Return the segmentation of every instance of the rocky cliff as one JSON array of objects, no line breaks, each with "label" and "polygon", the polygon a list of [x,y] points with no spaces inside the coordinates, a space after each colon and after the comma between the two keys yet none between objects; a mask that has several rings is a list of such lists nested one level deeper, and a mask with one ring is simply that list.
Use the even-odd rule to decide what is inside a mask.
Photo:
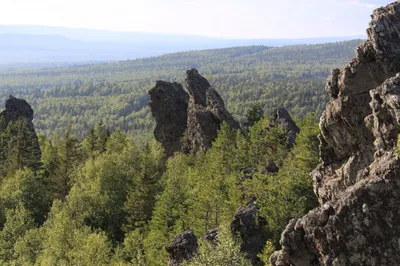
[{"label": "rocky cliff", "polygon": [[187,127],[187,112],[189,96],[183,88],[181,84],[177,83],[171,83],[163,81],[157,81],[156,86],[149,91],[150,97],[149,105],[151,109],[152,114],[156,121],[156,127],[154,131],[154,135],[156,140],[161,143],[169,156],[173,155],[174,152],[181,150],[181,138],[183,137]]},{"label": "rocky cliff", "polygon": [[281,266],[334,265],[336,266],[367,265],[400,265],[400,214],[398,207],[400,203],[400,166],[397,151],[397,137],[400,132],[400,75],[395,76],[400,70],[400,3],[396,2],[385,7],[375,10],[368,31],[368,40],[357,48],[356,55],[343,70],[335,69],[328,79],[327,90],[331,98],[320,121],[320,150],[321,162],[312,174],[314,189],[321,205],[300,219],[291,221],[282,235],[282,250],[273,254],[271,261],[272,265]]},{"label": "rocky cliff", "polygon": [[238,129],[240,128],[239,124],[226,109],[224,102],[221,97],[215,89],[211,88],[209,83],[205,78],[200,75],[196,69],[187,70],[186,86],[190,94],[190,101],[188,111],[188,146],[191,151],[195,152],[208,150],[212,145],[212,141],[216,138],[221,124],[225,122],[233,129]]}]

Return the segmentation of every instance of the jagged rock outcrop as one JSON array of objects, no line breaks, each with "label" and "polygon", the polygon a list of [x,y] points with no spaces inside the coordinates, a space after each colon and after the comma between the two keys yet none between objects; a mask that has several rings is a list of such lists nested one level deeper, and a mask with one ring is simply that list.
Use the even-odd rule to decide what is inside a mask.
[{"label": "jagged rock outcrop", "polygon": [[181,139],[187,129],[187,135],[185,151],[191,151],[195,153],[199,151],[205,151],[211,147],[213,141],[217,136],[221,124],[225,121],[232,128],[236,130],[240,128],[239,124],[226,109],[224,102],[216,90],[211,87],[207,79],[200,75],[196,69],[187,70],[186,84],[190,97],[179,83],[171,83],[163,81],[157,81],[156,86],[149,91],[150,97],[149,105],[151,109],[152,114],[156,121],[156,127],[154,131],[154,135],[157,141],[161,143],[167,152],[167,156],[171,156],[174,152],[183,150]]},{"label": "jagged rock outcrop", "polygon": [[157,81],[156,86],[149,91],[150,97],[149,105],[151,109],[152,114],[156,121],[156,127],[154,131],[155,139],[162,144],[166,151],[167,156],[171,156],[175,152],[181,150],[181,140],[187,128],[187,111],[189,99],[189,95],[186,93],[181,84],[177,83],[171,83],[163,81]]},{"label": "jagged rock outcrop", "polygon": [[170,244],[165,247],[169,255],[169,261],[168,266],[179,266],[184,261],[189,260],[197,253],[198,247],[197,239],[193,232],[189,231],[186,231],[180,235],[175,236],[174,240]]},{"label": "jagged rock outcrop", "polygon": [[262,261],[258,258],[258,254],[262,252],[265,246],[267,239],[264,228],[265,228],[268,222],[264,218],[259,216],[259,208],[255,202],[251,202],[251,203],[244,207],[239,208],[238,212],[235,215],[234,219],[231,224],[231,230],[234,235],[239,236],[242,242],[241,245],[241,251],[245,253],[247,258],[251,261],[253,265],[258,265]]},{"label": "jagged rock outcrop", "polygon": [[215,89],[211,88],[209,83],[205,78],[200,75],[196,69],[192,69],[187,71],[186,83],[190,96],[188,111],[188,120],[187,124],[188,128],[188,142],[189,150],[193,152],[204,151],[208,150],[211,146],[213,141],[217,136],[219,127],[223,122],[227,122],[230,127],[235,130],[240,128],[239,124],[226,109],[224,102],[221,97]]},{"label": "jagged rock outcrop", "polygon": [[296,135],[300,132],[300,129],[293,120],[290,115],[288,111],[284,108],[280,108],[274,111],[272,119],[273,124],[278,125],[282,125],[283,127],[287,132],[286,147],[290,149],[291,148],[292,148],[295,143],[296,139]]},{"label": "jagged rock outcrop", "polygon": [[397,136],[400,132],[400,76],[395,74],[400,72],[400,3],[396,2],[374,11],[368,32],[368,40],[357,48],[357,56],[342,70],[334,70],[328,80],[326,89],[332,98],[320,120],[320,143],[321,162],[312,174],[315,192],[321,205],[299,220],[293,219],[286,228],[281,239],[282,250],[274,253],[271,259],[272,265],[283,266],[333,265],[337,266],[368,265],[400,265],[400,214],[399,210],[400,200],[400,160],[397,154]]}]

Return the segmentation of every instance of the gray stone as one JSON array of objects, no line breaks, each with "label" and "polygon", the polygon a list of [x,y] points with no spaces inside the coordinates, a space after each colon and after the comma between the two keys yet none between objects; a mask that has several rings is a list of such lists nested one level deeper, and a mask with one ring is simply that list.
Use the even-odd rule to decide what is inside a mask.
[{"label": "gray stone", "polygon": [[149,91],[150,97],[149,105],[151,109],[152,114],[156,121],[156,126],[154,132],[155,139],[162,144],[165,149],[168,156],[172,156],[174,152],[180,151],[182,147],[181,142],[182,137],[183,137],[187,127],[187,112],[189,97],[183,88],[179,83],[171,83],[163,81],[157,81],[156,86]]},{"label": "gray stone", "polygon": [[343,70],[333,72],[327,83],[327,89],[332,98],[320,120],[320,148],[321,162],[312,173],[315,192],[321,205],[300,219],[293,219],[283,232],[281,240],[282,250],[275,252],[271,258],[272,265],[279,266],[336,265],[377,265],[386,266],[400,264],[400,247],[398,243],[400,236],[400,213],[398,209],[400,202],[400,160],[397,154],[397,137],[400,132],[400,78],[396,75],[400,70],[400,3],[396,2],[374,11],[368,32],[368,40],[357,48],[357,54]]}]

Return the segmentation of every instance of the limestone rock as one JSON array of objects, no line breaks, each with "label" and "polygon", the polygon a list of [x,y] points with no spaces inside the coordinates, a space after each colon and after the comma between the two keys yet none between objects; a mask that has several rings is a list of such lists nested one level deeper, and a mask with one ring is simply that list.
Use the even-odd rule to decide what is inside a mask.
[{"label": "limestone rock", "polygon": [[400,71],[400,1],[374,11],[368,32],[368,40],[357,48],[357,56],[341,71],[334,70],[327,83],[327,91],[333,96],[320,120],[320,146],[321,162],[312,173],[315,192],[321,205],[300,219],[291,221],[283,233],[281,240],[282,250],[274,253],[271,259],[272,265],[283,266],[332,265],[336,266],[375,265],[387,266],[400,264],[400,213],[398,207],[400,203],[400,160],[397,154],[397,136],[400,132],[400,76],[395,74]]},{"label": "limestone rock", "polygon": [[156,121],[156,127],[154,131],[155,139],[162,144],[165,149],[168,156],[172,156],[174,152],[181,150],[181,139],[184,135],[187,125],[187,112],[189,97],[183,88],[179,83],[171,83],[163,81],[157,81],[156,86],[149,91],[150,97],[149,105],[151,109],[152,114]]},{"label": "limestone rock", "polygon": [[175,237],[173,242],[165,247],[169,255],[169,261],[168,266],[179,266],[183,262],[192,258],[196,254],[198,247],[197,239],[195,235],[191,231],[187,231]]}]

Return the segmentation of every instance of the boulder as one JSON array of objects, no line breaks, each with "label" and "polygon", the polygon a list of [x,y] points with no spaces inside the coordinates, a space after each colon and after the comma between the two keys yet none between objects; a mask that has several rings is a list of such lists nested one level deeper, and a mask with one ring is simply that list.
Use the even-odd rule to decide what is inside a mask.
[{"label": "boulder", "polygon": [[197,253],[198,247],[197,239],[193,232],[189,231],[186,231],[181,234],[176,236],[172,242],[165,247],[168,253],[169,257],[169,261],[168,266],[179,266],[183,262],[189,260]]}]

